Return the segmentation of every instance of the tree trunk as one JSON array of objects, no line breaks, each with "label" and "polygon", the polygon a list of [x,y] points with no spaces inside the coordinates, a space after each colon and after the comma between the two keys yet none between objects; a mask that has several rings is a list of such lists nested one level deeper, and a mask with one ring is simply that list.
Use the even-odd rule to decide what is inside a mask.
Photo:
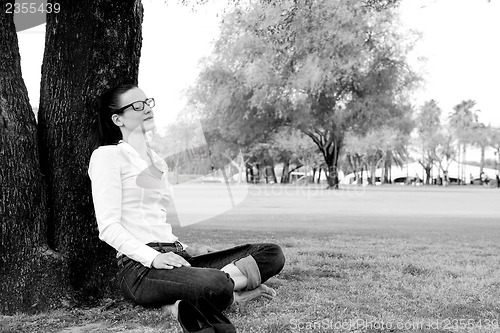
[{"label": "tree trunk", "polygon": [[391,184],[391,165],[392,153],[390,152],[388,152],[389,156],[385,159],[384,164],[384,169],[383,184]]},{"label": "tree trunk", "polygon": [[463,157],[462,172],[460,176],[461,181],[460,184],[464,184],[465,186],[465,163],[467,162],[466,157],[466,145],[464,142],[463,151]]},{"label": "tree trunk", "polygon": [[326,173],[328,185],[329,190],[330,189],[337,189],[339,188],[339,184],[338,169],[337,171],[339,153],[340,149],[334,149],[332,153],[326,156],[325,160],[328,169]]},{"label": "tree trunk", "polygon": [[246,179],[247,183],[253,183],[254,179],[253,174],[253,168],[250,164],[246,163]]},{"label": "tree trunk", "polygon": [[280,182],[280,183],[284,184],[289,183],[289,161],[285,161],[284,164],[282,172],[282,176]]},{"label": "tree trunk", "polygon": [[42,69],[40,110],[39,115],[39,134],[41,167],[48,185],[48,224],[49,245],[63,254],[66,258],[67,276],[73,289],[85,299],[97,297],[115,289],[115,273],[114,250],[99,239],[94,214],[87,168],[91,152],[90,135],[96,122],[96,99],[106,88],[125,83],[137,83],[140,52],[142,40],[141,28],[143,13],[142,6],[139,0],[110,1],[104,0],[74,1],[60,0],[62,10],[58,13],[47,14],[45,49]]},{"label": "tree trunk", "polygon": [[371,166],[370,170],[371,176],[371,184],[372,186],[376,185],[376,165],[374,162]]},{"label": "tree trunk", "polygon": [[239,174],[238,177],[238,184],[241,184],[242,182],[242,176],[243,170],[246,170],[245,165],[241,151],[240,152],[240,161],[238,169]]},{"label": "tree trunk", "polygon": [[486,147],[485,146],[481,146],[481,150],[480,167],[480,173],[482,173],[484,168],[485,162],[485,151]]},{"label": "tree trunk", "polygon": [[[29,102],[27,90],[22,77],[17,36],[12,14],[7,14],[5,10],[7,1],[1,1],[2,10],[0,14],[0,178],[1,182],[0,229],[0,313],[9,314],[20,311],[36,311],[45,309],[59,302],[59,298],[64,296],[61,287],[61,278],[56,272],[62,261],[57,254],[46,247],[46,195],[39,166],[36,123],[35,116]],[[9,1],[12,5],[15,1]],[[46,283],[40,283],[43,279]]]},{"label": "tree trunk", "polygon": [[[332,129],[322,132],[314,131],[305,131],[303,132],[312,139],[319,149],[323,156],[326,166],[325,172],[329,189],[339,189],[338,164],[338,160],[340,155],[340,151],[342,146],[344,133],[340,130],[336,130],[336,125],[332,125]],[[326,96],[322,95],[320,99],[324,98]]]},{"label": "tree trunk", "polygon": [[356,156],[354,157],[353,158],[353,169],[354,181],[357,185],[358,184],[359,172],[358,157]]},{"label": "tree trunk", "polygon": [[270,170],[271,175],[270,173],[270,175],[272,178],[274,184],[278,183],[277,182],[277,179],[274,167],[274,165],[273,165]]},{"label": "tree trunk", "polygon": [[255,183],[260,183],[261,173],[260,166],[257,162],[255,165],[255,169],[254,178]]},{"label": "tree trunk", "polygon": [[425,170],[426,178],[425,184],[428,185],[430,184],[431,175],[432,165],[428,165],[423,169]]}]

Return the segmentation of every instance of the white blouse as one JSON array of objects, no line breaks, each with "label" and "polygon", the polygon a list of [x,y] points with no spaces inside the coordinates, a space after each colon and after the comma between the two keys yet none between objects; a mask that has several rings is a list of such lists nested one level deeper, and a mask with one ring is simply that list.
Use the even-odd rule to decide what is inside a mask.
[{"label": "white blouse", "polygon": [[[118,255],[123,254],[132,259],[142,263],[145,267],[151,267],[152,262],[159,252],[146,245],[151,242],[162,242],[171,243],[177,241],[177,237],[172,234],[172,227],[167,221],[166,209],[171,197],[169,191],[167,178],[168,168],[164,160],[152,150],[148,149],[148,153],[152,160],[157,169],[152,172],[148,169],[148,165],[134,148],[123,140],[116,145],[101,146],[93,152],[90,160],[88,172],[92,182],[92,193],[95,211],[99,232],[99,238],[118,250]],[[160,179],[158,169],[162,173]]]}]

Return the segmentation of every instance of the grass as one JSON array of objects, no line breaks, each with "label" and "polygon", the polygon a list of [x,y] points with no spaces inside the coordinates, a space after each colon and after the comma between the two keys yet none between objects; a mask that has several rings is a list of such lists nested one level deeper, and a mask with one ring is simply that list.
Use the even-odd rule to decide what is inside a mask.
[{"label": "grass", "polygon": [[[317,187],[285,187],[260,185],[252,188],[246,200],[235,209],[206,222],[186,227],[174,226],[174,231],[184,242],[206,244],[221,248],[248,242],[274,242],[282,245],[287,261],[283,272],[267,283],[279,292],[274,301],[258,300],[232,307],[225,312],[240,332],[500,332],[500,243],[500,190],[469,187],[409,187],[345,188],[339,191],[324,191]],[[122,300],[104,300],[101,306],[89,309],[65,309],[34,315],[0,316],[0,331],[5,332],[181,332],[176,321],[162,316],[159,310],[139,307]]]}]

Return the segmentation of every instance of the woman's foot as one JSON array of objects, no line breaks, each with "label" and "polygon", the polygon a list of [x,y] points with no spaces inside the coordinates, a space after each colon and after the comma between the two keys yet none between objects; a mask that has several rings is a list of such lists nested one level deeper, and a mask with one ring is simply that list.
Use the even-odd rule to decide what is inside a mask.
[{"label": "woman's foot", "polygon": [[238,303],[245,302],[255,299],[259,297],[263,297],[267,299],[273,299],[276,295],[276,291],[273,289],[263,284],[259,285],[256,289],[250,291],[234,292],[234,303]]},{"label": "woman's foot", "polygon": [[172,304],[165,305],[161,307],[162,311],[163,314],[173,316],[171,317],[177,318],[178,316],[178,307],[180,300],[179,300]]}]

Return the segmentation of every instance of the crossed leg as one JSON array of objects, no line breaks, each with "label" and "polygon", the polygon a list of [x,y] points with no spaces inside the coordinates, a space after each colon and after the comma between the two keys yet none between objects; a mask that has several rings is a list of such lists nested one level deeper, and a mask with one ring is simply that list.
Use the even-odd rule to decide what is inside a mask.
[{"label": "crossed leg", "polygon": [[[268,299],[273,299],[276,295],[276,291],[262,283],[279,272],[283,267],[285,259],[279,246],[272,244],[248,244],[229,249],[196,257],[191,260],[192,266],[216,268],[227,274],[234,283],[233,304],[245,302],[261,297]],[[162,308],[164,312],[177,316],[178,300],[176,303],[163,306]]]}]

